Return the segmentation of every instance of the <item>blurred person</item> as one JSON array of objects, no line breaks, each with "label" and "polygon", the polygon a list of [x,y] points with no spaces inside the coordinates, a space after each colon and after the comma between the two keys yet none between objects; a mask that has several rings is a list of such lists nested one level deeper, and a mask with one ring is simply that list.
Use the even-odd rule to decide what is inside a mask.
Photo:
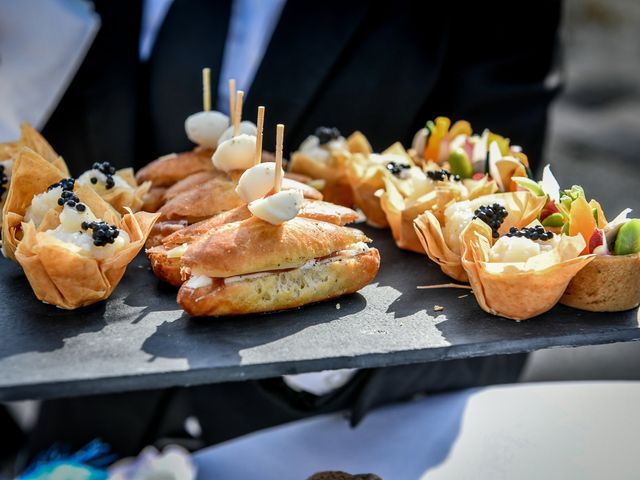
[{"label": "blurred person", "polygon": [[[476,128],[490,128],[521,145],[533,164],[541,162],[549,104],[558,89],[554,60],[561,2],[473,2],[466,4],[404,0],[382,3],[362,1],[240,0],[95,0],[93,4],[101,22],[94,39],[89,28],[82,39],[88,51],[45,123],[43,113],[44,135],[77,174],[99,160],[139,168],[157,156],[193,148],[183,130],[185,117],[201,109],[200,69],[207,66],[212,68],[212,103],[218,110],[227,111],[226,80],[235,77],[238,88],[246,91],[244,114],[250,120],[258,105],[266,105],[265,138],[273,138],[275,122],[286,124],[285,152],[294,150],[318,125],[335,126],[345,134],[361,129],[377,151],[399,140],[406,145],[426,121],[440,115],[469,120]],[[45,402],[30,443],[34,453],[57,441],[68,441],[77,448],[96,436],[110,443],[122,455],[136,454],[146,444],[178,429],[180,415],[169,414],[177,397],[189,404],[180,411],[196,414],[202,427],[202,441],[211,445],[255,430],[320,413],[345,410],[355,426],[372,407],[422,394],[473,386],[516,381],[525,360],[524,354],[395,367],[211,385],[188,389],[110,395]],[[38,1],[24,0],[24,10]],[[56,0],[67,5],[82,0]],[[37,66],[39,57],[28,59]]]}]

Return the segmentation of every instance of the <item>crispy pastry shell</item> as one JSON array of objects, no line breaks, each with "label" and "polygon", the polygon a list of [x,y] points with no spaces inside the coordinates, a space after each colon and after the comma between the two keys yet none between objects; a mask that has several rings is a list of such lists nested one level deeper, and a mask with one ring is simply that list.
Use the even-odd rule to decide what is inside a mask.
[{"label": "crispy pastry shell", "polygon": [[317,161],[301,152],[293,152],[290,162],[290,171],[294,173],[302,174],[312,178],[324,180],[325,184],[322,190],[323,200],[348,207],[353,206],[353,195],[345,171],[345,166],[346,156],[336,152],[332,152],[331,157],[331,162],[327,164]]},{"label": "crispy pastry shell", "polygon": [[629,255],[614,255],[598,256],[573,277],[560,301],[563,305],[590,311],[603,312],[622,311],[631,309],[640,306],[640,253]]},{"label": "crispy pastry shell", "polygon": [[365,253],[305,269],[298,268],[269,275],[226,284],[220,279],[214,279],[213,284],[208,287],[193,289],[184,284],[179,290],[177,299],[179,304],[191,316],[220,316],[270,312],[300,307],[312,303],[327,300],[355,292],[372,282],[378,272],[380,259],[378,250],[371,249]]},{"label": "crispy pastry shell", "polygon": [[572,237],[563,236],[558,246],[551,251],[537,256],[537,261],[529,269],[517,268],[516,265],[524,266],[524,264],[498,264],[489,262],[489,250],[492,244],[491,229],[481,221],[475,219],[461,234],[463,251],[462,262],[479,305],[485,312],[515,320],[525,320],[541,314],[549,310],[559,301],[572,278],[593,259],[593,255],[579,256],[585,244],[584,239],[579,235]]},{"label": "crispy pastry shell", "polygon": [[130,236],[131,242],[111,258],[100,260],[75,253],[58,245],[39,241],[44,232],[38,232],[32,222],[23,223],[24,236],[15,253],[17,260],[22,267],[37,298],[44,302],[66,309],[73,309],[91,304],[107,298],[120,281],[127,267],[143,246],[147,235],[158,215],[145,212],[129,213],[115,223]]},{"label": "crispy pastry shell", "polygon": [[134,189],[132,190],[120,187],[116,187],[99,192],[102,198],[110,204],[122,215],[126,214],[128,209],[134,212],[140,211],[144,203],[145,196],[151,187],[151,181],[146,181],[139,185],[136,182],[132,168],[119,169],[116,173],[121,177]]},{"label": "crispy pastry shell", "polygon": [[[456,280],[462,282],[468,282],[468,276],[461,264],[461,255],[452,250],[446,241],[441,223],[444,219],[438,219],[433,213],[426,211],[414,220],[414,227],[417,235],[425,251],[431,260],[438,264],[444,273]],[[523,228],[536,219],[545,202],[545,197],[539,197],[527,192],[514,192],[512,193],[501,193],[487,196],[488,202],[497,197],[505,200],[505,207],[509,213],[499,231],[501,234],[505,234],[511,227]]]}]

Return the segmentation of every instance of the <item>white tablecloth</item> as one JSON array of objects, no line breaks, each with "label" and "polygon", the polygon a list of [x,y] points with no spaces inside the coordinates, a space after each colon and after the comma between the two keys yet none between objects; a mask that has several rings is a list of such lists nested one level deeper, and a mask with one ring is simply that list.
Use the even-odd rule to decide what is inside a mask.
[{"label": "white tablecloth", "polygon": [[573,383],[531,384],[496,387],[438,395],[373,411],[356,429],[351,429],[342,415],[327,415],[266,430],[198,452],[195,457],[199,470],[199,479],[254,479],[303,480],[316,471],[341,470],[351,473],[376,473],[385,480],[425,478],[429,480],[456,479],[636,479],[640,478],[640,412],[640,382],[577,382]]}]

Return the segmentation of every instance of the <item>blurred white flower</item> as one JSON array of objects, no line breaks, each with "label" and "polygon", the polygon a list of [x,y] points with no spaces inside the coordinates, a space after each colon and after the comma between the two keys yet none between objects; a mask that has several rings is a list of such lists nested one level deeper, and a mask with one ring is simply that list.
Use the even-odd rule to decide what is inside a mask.
[{"label": "blurred white flower", "polygon": [[154,447],[150,446],[145,448],[136,458],[130,458],[119,461],[112,465],[109,469],[109,480],[194,480],[196,476],[196,468],[191,459],[190,453],[183,448],[178,446],[168,446],[161,453]]}]

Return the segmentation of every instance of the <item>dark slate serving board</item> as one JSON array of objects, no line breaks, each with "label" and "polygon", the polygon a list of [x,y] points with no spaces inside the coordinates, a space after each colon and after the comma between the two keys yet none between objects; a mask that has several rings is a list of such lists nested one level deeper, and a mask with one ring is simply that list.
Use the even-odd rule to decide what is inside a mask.
[{"label": "dark slate serving board", "polygon": [[[355,367],[375,367],[504,353],[524,352],[553,347],[583,345],[635,340],[640,338],[638,310],[612,314],[594,314],[559,306],[539,318],[519,323],[491,316],[480,310],[471,292],[456,289],[418,290],[417,285],[442,283],[450,281],[425,257],[396,249],[388,232],[364,228],[382,253],[382,266],[376,282],[354,295],[288,312],[239,318],[215,319],[190,319],[175,303],[175,289],[158,282],[150,271],[145,257],[141,254],[130,266],[123,280],[108,301],[74,311],[64,311],[37,301],[18,266],[6,260],[0,262],[0,400],[59,397],[259,378],[316,370]],[[435,312],[434,305],[444,306],[444,310]]]}]

